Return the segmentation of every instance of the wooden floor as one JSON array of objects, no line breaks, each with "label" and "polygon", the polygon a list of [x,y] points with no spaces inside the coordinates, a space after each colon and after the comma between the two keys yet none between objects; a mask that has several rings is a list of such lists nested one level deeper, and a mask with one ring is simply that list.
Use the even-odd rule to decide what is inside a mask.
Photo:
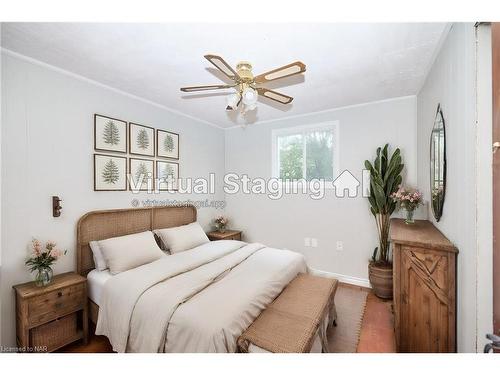
[{"label": "wooden floor", "polygon": [[392,301],[386,301],[378,298],[371,291],[368,295],[357,351],[359,353],[396,353],[396,348],[394,329],[394,318]]},{"label": "wooden floor", "polygon": [[[380,299],[371,292],[368,294],[365,312],[361,329],[360,338],[357,351],[359,353],[392,353],[396,352],[392,306],[392,301],[385,301]],[[106,337],[91,334],[87,345],[78,342],[61,349],[60,352],[84,353],[111,353],[112,349]],[[89,329],[93,332],[93,326]]]}]

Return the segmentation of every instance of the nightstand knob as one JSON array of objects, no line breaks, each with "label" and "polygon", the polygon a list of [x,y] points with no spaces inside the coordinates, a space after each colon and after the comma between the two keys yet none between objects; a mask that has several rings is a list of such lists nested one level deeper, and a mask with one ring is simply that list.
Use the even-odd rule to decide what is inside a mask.
[{"label": "nightstand knob", "polygon": [[57,297],[62,297],[63,294],[60,290],[57,295],[59,296]]}]

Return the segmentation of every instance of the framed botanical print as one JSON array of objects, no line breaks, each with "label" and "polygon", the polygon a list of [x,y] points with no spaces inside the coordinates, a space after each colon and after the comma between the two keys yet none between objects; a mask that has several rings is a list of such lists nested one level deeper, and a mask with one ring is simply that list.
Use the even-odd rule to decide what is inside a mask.
[{"label": "framed botanical print", "polygon": [[157,130],[157,156],[160,157],[175,159],[179,160],[179,135],[175,133],[170,132],[158,129]]},{"label": "framed botanical print", "polygon": [[179,164],[174,162],[164,161],[157,161],[157,169],[158,187],[157,187],[159,191],[165,191],[178,190],[179,168]]},{"label": "framed botanical print", "polygon": [[130,154],[140,155],[154,157],[155,155],[155,130],[151,127],[133,123],[129,123],[129,150]]},{"label": "framed botanical print", "polygon": [[127,158],[125,157],[99,154],[94,154],[94,191],[123,191],[127,190],[127,179],[126,175],[127,171]]},{"label": "framed botanical print", "polygon": [[130,190],[148,190],[148,182],[150,187],[150,190],[154,190],[154,161],[145,159],[133,158],[129,158],[129,178]]},{"label": "framed botanical print", "polygon": [[95,114],[94,117],[94,149],[100,151],[127,153],[127,122],[117,119]]}]

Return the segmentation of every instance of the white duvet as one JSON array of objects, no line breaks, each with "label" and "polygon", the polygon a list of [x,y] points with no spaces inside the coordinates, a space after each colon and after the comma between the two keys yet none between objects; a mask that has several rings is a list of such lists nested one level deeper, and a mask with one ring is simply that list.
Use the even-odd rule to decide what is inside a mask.
[{"label": "white duvet", "polygon": [[235,352],[237,339],[267,305],[275,299],[283,289],[297,274],[307,272],[304,256],[291,251],[269,248],[259,244],[248,244],[238,241],[214,241],[184,252],[174,254],[143,266],[118,274],[105,283],[102,293],[96,334],[107,336],[114,350],[120,352]]}]

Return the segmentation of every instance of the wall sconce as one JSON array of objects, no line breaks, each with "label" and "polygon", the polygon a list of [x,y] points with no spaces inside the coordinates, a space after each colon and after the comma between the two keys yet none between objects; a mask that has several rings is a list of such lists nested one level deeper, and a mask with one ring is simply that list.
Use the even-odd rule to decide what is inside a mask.
[{"label": "wall sconce", "polygon": [[59,202],[63,201],[57,196],[52,196],[52,203],[53,213],[53,217],[59,217],[61,214],[62,207]]}]

